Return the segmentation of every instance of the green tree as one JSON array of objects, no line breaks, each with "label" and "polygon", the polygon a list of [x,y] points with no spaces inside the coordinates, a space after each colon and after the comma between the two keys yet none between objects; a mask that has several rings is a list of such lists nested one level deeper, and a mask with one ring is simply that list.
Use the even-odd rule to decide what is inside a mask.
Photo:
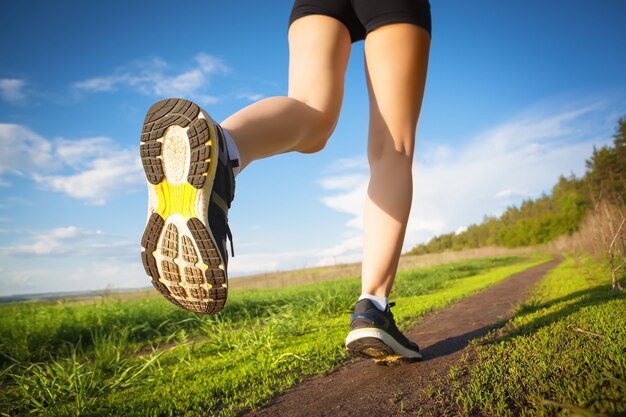
[{"label": "green tree", "polygon": [[613,137],[613,146],[603,146],[599,149],[595,147],[594,148],[591,158],[586,161],[587,173],[586,177],[590,189],[591,197],[598,200],[607,199],[613,204],[625,207],[626,203],[626,117],[622,117],[619,121],[617,130]]},{"label": "green tree", "polygon": [[418,245],[410,251],[412,255],[490,246],[520,247],[547,243],[559,236],[572,234],[578,231],[585,218],[590,215],[594,220],[595,236],[602,242],[612,273],[613,288],[620,288],[617,272],[626,265],[626,116],[619,120],[612,145],[594,149],[590,159],[586,160],[587,171],[581,179],[572,174],[568,177],[561,176],[552,189],[550,195],[543,195],[536,199],[527,199],[518,207],[514,206],[508,207],[500,217],[486,216],[481,223],[470,225],[465,232],[459,234],[451,233],[433,237],[428,243]]}]

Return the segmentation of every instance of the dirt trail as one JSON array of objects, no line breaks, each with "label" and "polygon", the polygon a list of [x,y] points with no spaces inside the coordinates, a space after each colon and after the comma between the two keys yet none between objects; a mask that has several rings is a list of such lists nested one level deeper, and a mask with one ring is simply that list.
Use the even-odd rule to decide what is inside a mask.
[{"label": "dirt trail", "polygon": [[274,399],[266,408],[248,411],[244,416],[282,416],[286,417],[309,416],[356,416],[360,417],[406,415],[439,415],[436,406],[421,390],[447,374],[451,366],[457,363],[470,340],[484,335],[511,316],[513,307],[526,299],[534,285],[551,269],[560,263],[562,259],[554,260],[519,273],[473,296],[468,297],[439,312],[425,316],[421,322],[407,332],[409,338],[416,341],[422,349],[423,361],[413,364],[391,367],[376,366],[371,360],[360,360],[338,368],[328,374],[309,378]]}]

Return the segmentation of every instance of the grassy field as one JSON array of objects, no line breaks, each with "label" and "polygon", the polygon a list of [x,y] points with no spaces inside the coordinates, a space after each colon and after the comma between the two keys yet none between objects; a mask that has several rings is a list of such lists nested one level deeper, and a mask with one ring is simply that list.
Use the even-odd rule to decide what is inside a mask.
[{"label": "grassy field", "polygon": [[[231,288],[242,289],[283,288],[290,286],[308,284],[345,277],[359,276],[361,269],[361,263],[337,264],[336,265],[274,272],[241,277],[229,280]],[[520,248],[482,247],[484,248],[466,249],[459,251],[450,251],[439,253],[416,255],[402,255],[399,260],[398,270],[403,271],[472,259],[517,256],[524,256],[538,251],[536,249],[526,247]]]},{"label": "grassy field", "polygon": [[471,353],[465,359],[465,365],[451,370],[448,380],[439,385],[447,388],[433,394],[434,400],[448,403],[448,407],[458,410],[451,415],[536,416],[575,415],[580,416],[626,416],[626,294],[611,294],[608,270],[589,258],[575,259],[570,257],[546,276],[532,298],[518,309],[515,317],[507,326],[482,340],[474,341]]},{"label": "grassy field", "polygon": [[[247,408],[258,406],[308,375],[326,372],[345,360],[343,341],[347,331],[350,311],[359,292],[359,280],[355,277],[281,289],[249,290],[233,291],[223,312],[216,316],[201,316],[185,312],[158,298],[131,300],[107,300],[88,303],[19,303],[0,306],[1,385],[0,410],[5,415],[153,415],[231,415]],[[547,256],[537,255],[524,260],[517,257],[477,259],[399,273],[392,297],[397,304],[393,312],[404,329],[426,312],[443,308],[452,302],[497,282],[512,274],[547,260]]]}]

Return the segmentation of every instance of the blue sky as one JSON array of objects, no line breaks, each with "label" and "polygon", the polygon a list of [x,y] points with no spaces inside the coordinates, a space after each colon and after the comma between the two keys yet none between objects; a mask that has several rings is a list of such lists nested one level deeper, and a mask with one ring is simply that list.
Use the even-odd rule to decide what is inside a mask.
[{"label": "blue sky", "polygon": [[[0,295],[149,285],[139,259],[139,242],[145,224],[147,192],[138,154],[138,139],[145,111],[155,100],[178,95],[197,101],[218,120],[263,97],[287,93],[287,26],[291,0],[223,2],[212,1],[166,2],[93,2],[60,0],[55,2],[2,2],[0,12]],[[529,1],[471,1],[432,0],[433,39],[426,92],[417,135],[414,201],[404,250],[437,234],[454,231],[549,190],[561,174],[584,174],[584,162],[594,146],[609,143],[619,117],[626,114],[626,1],[615,0],[590,3],[579,0]],[[363,68],[363,42],[353,45],[341,119],[325,151],[314,155],[287,154],[254,163],[238,178],[237,195],[230,215],[237,255],[230,263],[231,276],[359,260],[362,231],[362,207],[368,174],[366,162],[367,98]]]}]

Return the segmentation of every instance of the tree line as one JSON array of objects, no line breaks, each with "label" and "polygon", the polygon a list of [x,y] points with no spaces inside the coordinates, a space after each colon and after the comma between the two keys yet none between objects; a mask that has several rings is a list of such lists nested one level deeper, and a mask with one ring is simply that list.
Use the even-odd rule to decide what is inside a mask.
[{"label": "tree line", "polygon": [[415,255],[493,246],[501,246],[511,248],[546,244],[559,237],[576,235],[585,224],[591,223],[586,219],[595,216],[597,221],[591,227],[597,230],[585,240],[597,238],[600,251],[608,255],[609,245],[613,245],[613,256],[617,266],[624,258],[626,204],[626,116],[619,119],[612,144],[594,148],[592,155],[586,161],[586,172],[580,179],[573,175],[560,177],[549,195],[544,194],[540,198],[524,200],[519,207],[515,206],[509,207],[500,217],[486,216],[480,224],[472,224],[463,233],[448,233],[433,237],[428,243],[416,245],[409,253]]}]

